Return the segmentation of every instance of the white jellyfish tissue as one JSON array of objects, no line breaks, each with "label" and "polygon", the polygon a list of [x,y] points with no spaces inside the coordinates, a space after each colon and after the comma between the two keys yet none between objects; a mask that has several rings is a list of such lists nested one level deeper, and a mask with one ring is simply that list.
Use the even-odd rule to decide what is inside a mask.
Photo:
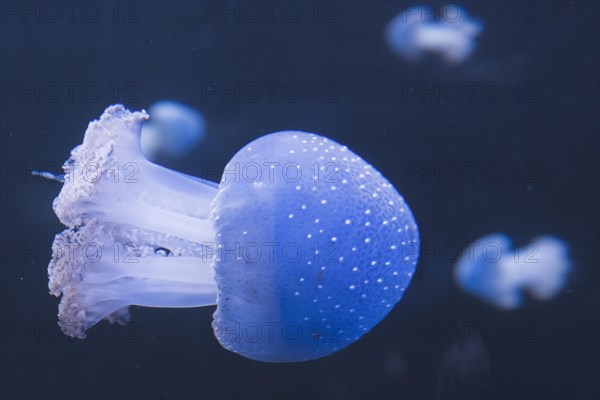
[{"label": "white jellyfish tissue", "polygon": [[466,292],[500,308],[507,309],[515,309],[522,305],[524,291],[536,299],[544,301],[553,298],[564,288],[572,264],[568,254],[569,250],[566,243],[554,237],[546,236],[534,239],[524,247],[512,250],[509,236],[499,234],[492,234],[479,239],[466,248],[456,263],[454,269],[454,276],[459,287]]},{"label": "white jellyfish tissue", "polygon": [[[356,341],[377,324],[399,303],[415,272],[419,251],[418,225],[400,192],[377,170],[345,146],[323,136],[299,131],[281,131],[261,136],[239,150],[228,163],[218,184],[172,170],[149,161],[142,153],[139,139],[143,124],[151,117],[144,111],[131,112],[119,104],[108,107],[99,119],[89,123],[82,143],[73,149],[64,166],[63,186],[52,207],[66,229],[55,237],[48,272],[50,293],[61,298],[58,315],[60,328],[71,337],[85,338],[86,331],[103,319],[126,324],[129,305],[172,308],[216,306],[212,327],[218,341],[224,348],[251,359],[268,362],[295,362],[320,358],[338,351]],[[306,171],[322,160],[329,160],[339,182],[316,178]],[[239,176],[240,166],[265,166],[253,179]],[[294,176],[270,168],[274,165],[293,164]],[[245,337],[245,326],[256,333]],[[325,259],[319,254],[333,249]]]},{"label": "white jellyfish tissue", "polygon": [[480,33],[482,29],[482,23],[470,16],[466,10],[453,3],[442,8],[439,16],[436,16],[430,8],[420,5],[409,8],[402,12],[392,19],[385,29],[385,37],[389,46],[394,53],[410,61],[419,61],[424,53],[433,53],[438,55],[449,64],[459,64],[468,59],[476,48],[475,39]]},{"label": "white jellyfish tissue", "polygon": [[141,145],[144,155],[152,160],[161,157],[173,159],[181,157],[193,150],[204,138],[206,131],[206,122],[201,113],[190,107],[174,101],[165,100],[154,103],[148,110],[150,119],[143,124],[141,136]]}]

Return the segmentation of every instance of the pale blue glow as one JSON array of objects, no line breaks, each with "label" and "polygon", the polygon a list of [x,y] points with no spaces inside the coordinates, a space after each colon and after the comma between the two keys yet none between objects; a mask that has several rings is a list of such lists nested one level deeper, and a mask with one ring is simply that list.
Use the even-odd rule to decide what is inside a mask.
[{"label": "pale blue glow", "polygon": [[571,264],[568,254],[568,247],[566,243],[553,237],[547,236],[537,238],[523,248],[512,250],[510,237],[500,234],[494,234],[483,237],[471,244],[463,253],[455,265],[454,271],[457,284],[466,292],[482,299],[501,308],[514,309],[522,305],[524,292],[539,300],[549,300],[560,292],[566,283]]},{"label": "pale blue glow", "polygon": [[143,124],[141,136],[141,144],[143,153],[150,159],[154,159],[157,157],[178,158],[188,153],[196,147],[202,140],[206,133],[206,123],[204,117],[197,111],[180,103],[173,101],[160,101],[152,105],[148,111],[151,119]]},{"label": "pale blue glow", "polygon": [[394,53],[410,61],[417,61],[427,52],[439,54],[447,63],[458,64],[467,60],[476,48],[475,39],[482,30],[482,24],[469,16],[465,9],[454,5],[443,8],[442,15],[438,16],[438,22],[434,21],[434,16],[432,10],[425,6],[417,6],[410,8],[399,14],[387,25],[385,32],[386,41]]},{"label": "pale blue glow", "polygon": [[[51,294],[62,297],[59,309],[59,322],[65,334],[83,338],[86,330],[103,319],[123,323],[128,321],[128,305],[159,307],[197,307],[217,304],[213,325],[216,337],[225,348],[252,359],[271,362],[302,361],[326,356],[353,343],[385,317],[402,297],[415,271],[419,250],[418,228],[411,212],[401,195],[378,171],[346,147],[319,135],[295,131],[278,132],[260,137],[240,150],[229,162],[218,185],[155,165],[142,156],[139,141],[141,125],[149,116],[143,112],[132,113],[119,105],[109,107],[98,121],[90,123],[82,144],[74,149],[65,165],[64,185],[54,204],[55,213],[68,228],[55,238],[49,272]],[[90,180],[85,165],[98,166],[107,173]],[[129,174],[114,168],[120,164]],[[115,255],[115,246],[123,249]]]}]

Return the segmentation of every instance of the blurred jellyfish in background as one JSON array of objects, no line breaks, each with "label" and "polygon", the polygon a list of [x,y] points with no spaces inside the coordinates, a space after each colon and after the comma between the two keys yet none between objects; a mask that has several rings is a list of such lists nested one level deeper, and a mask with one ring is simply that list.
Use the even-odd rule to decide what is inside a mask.
[{"label": "blurred jellyfish in background", "polygon": [[160,101],[152,105],[148,111],[150,118],[142,127],[141,142],[142,150],[145,156],[152,160],[163,157],[170,159],[180,158],[194,149],[204,138],[206,131],[206,123],[204,117],[197,111],[176,101]]},{"label": "blurred jellyfish in background", "polygon": [[467,60],[475,49],[475,39],[482,30],[482,24],[473,18],[462,8],[454,4],[442,8],[442,15],[438,17],[438,21],[434,20],[432,10],[425,6],[414,6],[397,15],[387,26],[385,30],[385,37],[388,44],[394,53],[410,61],[419,61],[424,53],[434,53],[440,55],[442,59],[451,64],[458,64]]},{"label": "blurred jellyfish in background", "polygon": [[491,372],[491,363],[489,355],[482,340],[476,336],[471,339],[460,342],[449,344],[442,358],[438,372],[436,391],[436,398],[458,398],[473,397],[484,388]]},{"label": "blurred jellyfish in background", "polygon": [[389,349],[382,355],[384,356],[383,363],[383,374],[386,379],[393,380],[402,384],[406,383],[410,377],[409,362],[405,357],[395,352],[391,349]]},{"label": "blurred jellyfish in background", "polygon": [[454,269],[454,273],[457,284],[466,292],[482,299],[500,308],[509,309],[515,309],[522,305],[523,297],[523,292],[526,291],[537,300],[549,300],[560,292],[566,284],[567,276],[571,267],[571,262],[568,255],[568,246],[562,241],[554,237],[546,236],[537,238],[522,248],[511,251],[511,239],[505,235],[499,234],[493,234],[484,237],[471,244],[458,259]]}]

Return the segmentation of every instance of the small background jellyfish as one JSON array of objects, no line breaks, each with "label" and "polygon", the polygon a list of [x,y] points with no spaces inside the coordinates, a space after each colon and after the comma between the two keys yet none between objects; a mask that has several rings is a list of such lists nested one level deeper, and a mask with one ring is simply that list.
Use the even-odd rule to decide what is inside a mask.
[{"label": "small background jellyfish", "polygon": [[537,300],[549,300],[560,292],[565,285],[571,266],[571,262],[568,256],[568,246],[562,241],[553,237],[547,236],[537,238],[523,248],[512,250],[510,237],[500,234],[493,234],[484,237],[472,243],[462,254],[455,265],[454,273],[457,284],[466,292],[482,299],[500,308],[507,309],[514,309],[520,307],[523,301],[523,292],[526,291]]},{"label": "small background jellyfish", "polygon": [[417,61],[427,52],[439,54],[443,60],[451,64],[458,64],[467,60],[475,49],[475,39],[482,30],[482,24],[470,17],[464,9],[456,5],[448,5],[442,9],[442,15],[438,17],[438,21],[433,21],[434,16],[432,10],[425,6],[420,5],[407,9],[396,16],[387,26],[385,30],[385,37],[389,46],[395,54],[401,56],[410,61]]},{"label": "small background jellyfish", "polygon": [[473,338],[447,344],[446,349],[443,355],[439,366],[436,387],[436,398],[467,398],[476,397],[477,393],[480,393],[489,378],[492,367],[491,359],[482,339],[475,335]]},{"label": "small background jellyfish", "polygon": [[175,159],[183,156],[195,148],[203,139],[206,133],[206,122],[201,113],[187,106],[177,102],[165,100],[153,104],[149,109],[150,120],[143,124],[141,139],[142,152],[151,160],[162,158]]}]

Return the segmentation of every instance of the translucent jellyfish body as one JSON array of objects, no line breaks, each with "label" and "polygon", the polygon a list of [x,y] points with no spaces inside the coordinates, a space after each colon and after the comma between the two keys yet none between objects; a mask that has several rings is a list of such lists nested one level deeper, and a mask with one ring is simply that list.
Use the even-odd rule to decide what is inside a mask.
[{"label": "translucent jellyfish body", "polygon": [[447,63],[458,64],[468,59],[476,47],[475,39],[482,30],[482,24],[470,17],[464,9],[455,5],[443,7],[443,13],[439,18],[439,22],[434,21],[432,10],[425,6],[418,6],[412,7],[397,15],[387,26],[385,30],[385,37],[388,44],[394,53],[410,61],[418,61],[425,52],[439,54]]},{"label": "translucent jellyfish body", "polygon": [[523,248],[512,250],[510,237],[500,234],[491,234],[476,241],[467,248],[460,257],[455,265],[454,272],[457,283],[464,291],[480,298],[500,308],[509,309],[517,308],[522,304],[524,292],[528,293],[538,300],[549,300],[561,291],[566,283],[571,266],[571,262],[568,256],[568,246],[561,240],[548,236],[537,238]]},{"label": "translucent jellyfish body", "polygon": [[178,102],[165,100],[153,104],[149,109],[150,120],[143,124],[141,136],[141,143],[143,154],[150,159],[155,159],[159,157],[172,158],[177,158],[182,156],[194,149],[201,141],[204,137],[206,132],[206,123],[204,117],[197,111]]},{"label": "translucent jellyfish body", "polygon": [[142,156],[139,143],[141,124],[148,116],[143,112],[131,113],[121,106],[112,106],[89,126],[82,145],[75,148],[65,166],[65,184],[54,204],[55,212],[68,229],[56,236],[49,272],[51,294],[63,297],[59,306],[59,324],[67,335],[85,338],[85,331],[102,319],[126,323],[129,305],[160,307],[196,307],[217,304],[213,325],[216,338],[226,348],[250,359],[273,362],[303,361],[326,356],[353,343],[385,317],[402,296],[415,270],[419,248],[418,228],[408,206],[391,184],[375,169],[344,146],[319,135],[301,132],[278,132],[261,137],[240,150],[227,165],[219,186],[151,163]]}]

